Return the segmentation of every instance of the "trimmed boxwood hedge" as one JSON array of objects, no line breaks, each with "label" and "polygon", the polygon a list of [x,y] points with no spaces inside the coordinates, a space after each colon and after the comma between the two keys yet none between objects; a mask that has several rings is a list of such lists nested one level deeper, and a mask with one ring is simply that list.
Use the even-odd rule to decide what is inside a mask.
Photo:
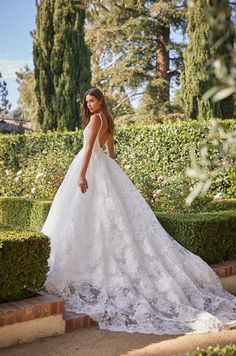
[{"label": "trimmed boxwood hedge", "polygon": [[23,228],[27,228],[39,231],[42,226],[45,219],[48,213],[52,201],[46,201],[30,199],[19,198],[9,197],[0,197],[0,223]]},{"label": "trimmed boxwood hedge", "polygon": [[230,260],[236,258],[236,211],[230,210],[232,211],[220,211],[216,213],[177,214],[156,213],[156,214],[160,222],[165,229],[172,236],[182,245],[192,252],[203,258],[207,263],[212,264]]},{"label": "trimmed boxwood hedge", "polygon": [[[212,264],[230,260],[236,258],[236,211],[231,210],[227,211],[223,211],[207,213],[189,214],[164,213],[156,212],[156,216],[167,232],[181,244],[192,252],[199,255],[208,263]],[[39,232],[45,220],[51,203],[50,201],[41,201],[29,199],[17,198],[0,198],[0,222],[3,224],[11,224],[21,227],[35,229]]]},{"label": "trimmed boxwood hedge", "polygon": [[48,260],[50,253],[50,245],[49,238],[40,232],[20,229],[9,230],[9,227],[5,225],[1,227],[0,234],[0,301],[6,301],[22,299],[33,294],[37,291],[41,289],[45,280],[48,269]]},{"label": "trimmed boxwood hedge", "polygon": [[9,198],[0,198],[0,301],[18,300],[32,295],[37,291],[41,289],[44,283],[48,269],[48,260],[50,253],[50,242],[49,237],[41,233],[40,230],[52,202],[38,201],[31,199]]}]

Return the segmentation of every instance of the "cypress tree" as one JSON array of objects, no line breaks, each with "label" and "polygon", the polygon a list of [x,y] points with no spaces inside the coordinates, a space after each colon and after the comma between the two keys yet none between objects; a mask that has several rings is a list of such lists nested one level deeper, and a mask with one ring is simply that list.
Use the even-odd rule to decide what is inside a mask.
[{"label": "cypress tree", "polygon": [[[224,117],[225,109],[224,110],[225,102],[214,102],[210,100],[205,101],[203,98],[203,94],[218,83],[212,69],[211,64],[214,59],[218,55],[219,47],[217,48],[214,43],[209,42],[211,32],[206,10],[212,5],[212,0],[195,0],[189,7],[187,16],[188,24],[187,28],[188,40],[189,41],[185,52],[184,53],[184,69],[181,75],[181,91],[186,113],[189,118],[194,119],[199,119],[203,118],[208,119],[212,117]],[[217,0],[216,4],[219,10],[220,2],[224,7],[224,11],[229,12],[229,5],[227,0]],[[223,32],[220,33],[218,28],[214,34],[219,38],[224,36]],[[219,50],[228,52],[227,47],[229,43],[225,43],[224,49],[222,45]],[[227,19],[231,27],[231,21],[230,16]],[[232,41],[232,36],[226,42]]]},{"label": "cypress tree", "polygon": [[61,130],[65,129],[72,130],[80,126],[80,102],[86,89],[90,86],[91,77],[90,62],[90,52],[85,43],[84,36],[85,9],[77,6],[73,0],[41,0],[37,5],[36,30],[33,35],[34,41],[33,51],[34,57],[36,88],[35,90],[38,103],[38,120],[40,125],[44,131],[51,129],[57,129]]}]

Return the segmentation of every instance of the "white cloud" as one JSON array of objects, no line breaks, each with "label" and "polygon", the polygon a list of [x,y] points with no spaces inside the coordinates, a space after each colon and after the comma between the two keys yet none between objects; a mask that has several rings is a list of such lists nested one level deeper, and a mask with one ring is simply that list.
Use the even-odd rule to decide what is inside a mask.
[{"label": "white cloud", "polygon": [[24,60],[6,59],[0,58],[0,71],[2,74],[3,79],[6,80],[10,78],[14,78],[16,77],[15,72],[20,70],[22,68],[27,64],[32,67],[33,65],[33,64],[32,60]]}]

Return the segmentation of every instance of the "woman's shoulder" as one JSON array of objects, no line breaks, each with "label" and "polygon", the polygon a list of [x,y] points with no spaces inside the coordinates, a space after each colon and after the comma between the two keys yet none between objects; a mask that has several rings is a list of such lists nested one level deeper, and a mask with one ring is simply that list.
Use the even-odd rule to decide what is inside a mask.
[{"label": "woman's shoulder", "polygon": [[95,113],[91,115],[90,118],[89,123],[90,121],[93,125],[97,125],[99,123],[100,126],[101,122],[102,119],[98,113]]},{"label": "woman's shoulder", "polygon": [[92,120],[93,118],[93,120],[101,117],[99,113],[94,113],[90,116],[90,120]]}]

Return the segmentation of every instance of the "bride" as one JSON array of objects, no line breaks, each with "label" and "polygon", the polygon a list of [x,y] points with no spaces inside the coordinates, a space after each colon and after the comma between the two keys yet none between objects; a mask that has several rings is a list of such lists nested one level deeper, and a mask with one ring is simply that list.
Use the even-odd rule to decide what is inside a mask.
[{"label": "bride", "polygon": [[[164,334],[176,334],[196,332],[213,332],[236,326],[236,298],[223,289],[219,279],[212,269],[199,257],[187,250],[175,241],[164,229],[143,197],[114,159],[114,124],[102,92],[96,88],[91,88],[85,93],[83,105],[84,113],[84,136],[83,147],[74,158],[55,196],[46,220],[41,231],[50,237],[51,245],[51,252],[49,260],[49,270],[44,286],[48,293],[60,296],[65,300],[65,310],[87,314],[98,321],[99,328],[118,331]],[[108,155],[101,148],[107,145]]]}]

